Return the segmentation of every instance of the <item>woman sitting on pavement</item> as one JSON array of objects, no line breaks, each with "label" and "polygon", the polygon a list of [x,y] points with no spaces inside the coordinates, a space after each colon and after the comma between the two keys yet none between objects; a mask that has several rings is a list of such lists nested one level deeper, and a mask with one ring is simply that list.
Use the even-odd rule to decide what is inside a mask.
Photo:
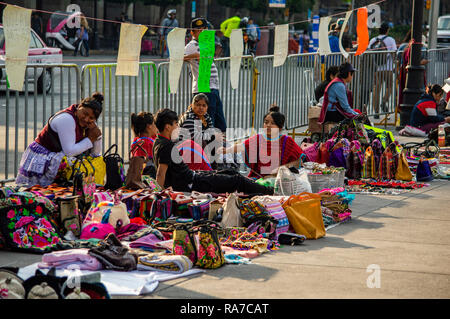
[{"label": "woman sitting on pavement", "polygon": [[352,97],[351,92],[347,89],[346,84],[350,83],[353,77],[354,72],[356,71],[350,63],[346,62],[339,66],[339,71],[336,78],[331,81],[326,88],[324,94],[324,98],[320,115],[318,121],[319,125],[325,122],[339,122],[345,119],[355,117],[361,113],[352,109]]},{"label": "woman sitting on pavement", "polygon": [[218,150],[218,152],[224,152],[229,153],[242,152],[246,165],[251,169],[248,177],[255,178],[259,178],[276,174],[280,166],[292,167],[299,167],[300,163],[300,158],[303,152],[294,140],[290,137],[286,135],[282,135],[280,131],[284,128],[285,120],[285,116],[280,111],[278,106],[272,105],[263,120],[263,133],[255,135],[247,139],[241,144],[236,144],[224,150]]},{"label": "woman sitting on pavement", "polygon": [[[211,118],[208,113],[208,103],[209,103],[207,95],[203,93],[199,93],[193,97],[192,102],[187,111],[181,116],[179,121],[180,133],[180,137],[185,140],[189,139],[192,141],[184,143],[183,149],[188,150],[191,148],[198,156],[199,154],[197,145],[201,145],[203,155],[200,156],[206,157],[206,161],[200,166],[207,170],[205,164],[215,169],[222,167],[227,164],[219,164],[215,160],[215,148],[213,143],[218,143],[225,146],[223,135],[221,131],[213,126]],[[228,159],[220,161],[230,164],[230,165],[234,163],[234,158]],[[193,163],[186,161],[191,168],[196,171],[199,167],[192,165]],[[207,151],[205,155],[203,150]],[[206,148],[210,144],[211,147]]]},{"label": "woman sitting on pavement", "polygon": [[430,87],[426,93],[422,95],[420,99],[415,105],[411,113],[410,124],[412,126],[420,129],[428,133],[433,129],[444,123],[450,123],[450,117],[445,117],[437,113],[437,103],[439,103],[443,96],[444,91],[440,85],[435,84]]},{"label": "woman sitting on pavement", "polygon": [[137,114],[133,113],[131,115],[131,127],[134,133],[135,137],[131,145],[131,156],[142,156],[147,158],[147,163],[144,169],[143,174],[152,176],[154,179],[156,176],[156,170],[153,163],[153,145],[158,131],[154,122],[154,118],[152,114],[148,112],[141,112]]},{"label": "woman sitting on pavement", "polygon": [[78,104],[74,104],[69,107],[58,112],[50,117],[47,123],[35,140],[27,147],[22,156],[18,173],[15,181],[17,185],[22,185],[28,187],[36,185],[47,186],[53,183],[58,173],[62,160],[64,156],[73,157],[81,154],[89,150],[91,155],[95,157],[100,156],[102,143],[101,138],[101,132],[96,122],[102,111],[102,106],[104,98],[101,93],[96,92],[90,97],[84,99]]}]

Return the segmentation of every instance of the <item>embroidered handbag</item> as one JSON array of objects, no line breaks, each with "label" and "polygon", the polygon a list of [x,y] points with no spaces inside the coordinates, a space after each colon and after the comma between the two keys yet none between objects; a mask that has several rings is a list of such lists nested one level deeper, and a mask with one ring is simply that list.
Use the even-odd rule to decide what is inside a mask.
[{"label": "embroidered handbag", "polygon": [[53,213],[52,210],[54,209],[40,201],[37,197],[32,195],[28,196],[27,194],[21,195],[14,193],[7,198],[0,200],[0,231],[5,242],[5,247],[13,250],[40,253],[45,253],[55,249],[57,245],[61,240],[56,227],[49,216]]},{"label": "embroidered handbag", "polygon": [[203,222],[199,225],[194,226],[194,231],[197,230],[196,233],[198,239],[196,248],[197,252],[197,260],[195,265],[201,268],[211,269],[215,269],[221,267],[225,262],[225,258],[218,239],[218,230],[221,227],[217,224],[210,221],[201,221]]},{"label": "embroidered handbag", "polygon": [[278,240],[279,235],[283,233],[288,232],[289,228],[289,221],[283,208],[281,204],[278,200],[274,199],[269,196],[258,196],[254,198],[254,199],[263,205],[270,215],[277,221],[273,239]]},{"label": "embroidered handbag", "polygon": [[396,152],[396,145],[395,143],[391,143],[384,151],[380,159],[379,170],[379,175],[380,179],[385,179],[389,180],[394,179],[396,170],[396,159],[398,158]]},{"label": "embroidered handbag", "polygon": [[376,172],[377,172],[375,164],[375,160],[372,148],[373,147],[369,146],[366,149],[364,157],[364,161],[362,166],[361,177],[364,178],[376,178],[377,176]]},{"label": "embroidered handbag", "polygon": [[190,214],[190,215],[194,220],[207,219],[209,214],[210,204],[210,200],[208,199],[199,199],[197,200],[193,200],[193,202],[188,204],[188,210]]},{"label": "embroidered handbag", "polygon": [[56,199],[59,208],[60,222],[61,228],[65,235],[69,230],[77,237],[79,237],[81,233],[81,224],[82,222],[78,207],[78,200],[79,196],[63,196]]}]

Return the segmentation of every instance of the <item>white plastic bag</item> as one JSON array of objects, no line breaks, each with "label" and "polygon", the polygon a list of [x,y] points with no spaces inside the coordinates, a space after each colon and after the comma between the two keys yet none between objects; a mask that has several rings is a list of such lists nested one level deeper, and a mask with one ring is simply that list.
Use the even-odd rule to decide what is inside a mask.
[{"label": "white plastic bag", "polygon": [[278,173],[275,182],[275,186],[274,195],[290,196],[296,194],[304,192],[311,192],[311,186],[308,179],[307,175],[307,171],[305,169],[301,169],[298,174],[292,173],[286,166],[281,166],[278,171]]},{"label": "white plastic bag", "polygon": [[236,194],[234,193],[230,193],[226,201],[223,206],[223,212],[221,224],[224,227],[242,227],[243,223],[238,203],[238,199]]}]

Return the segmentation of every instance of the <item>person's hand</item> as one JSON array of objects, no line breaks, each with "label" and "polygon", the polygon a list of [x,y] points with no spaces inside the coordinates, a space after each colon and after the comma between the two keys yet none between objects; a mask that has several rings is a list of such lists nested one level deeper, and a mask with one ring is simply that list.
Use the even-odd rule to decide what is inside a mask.
[{"label": "person's hand", "polygon": [[429,63],[429,60],[425,59],[422,59],[420,62],[421,65],[425,65]]},{"label": "person's hand", "polygon": [[225,154],[225,149],[224,147],[220,147],[216,150],[216,154],[222,155]]},{"label": "person's hand", "polygon": [[101,132],[101,130],[96,126],[92,127],[89,127],[87,130],[87,136],[91,141],[93,143],[102,135]]},{"label": "person's hand", "polygon": [[448,123],[450,123],[450,116],[449,116],[445,118],[445,122]]}]

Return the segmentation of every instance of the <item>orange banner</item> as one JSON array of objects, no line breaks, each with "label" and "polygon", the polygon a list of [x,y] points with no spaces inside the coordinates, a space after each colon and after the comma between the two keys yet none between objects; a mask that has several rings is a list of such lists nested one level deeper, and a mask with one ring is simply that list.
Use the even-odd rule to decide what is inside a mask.
[{"label": "orange banner", "polygon": [[369,36],[367,23],[368,17],[368,11],[366,7],[364,7],[357,10],[357,39],[358,47],[355,56],[360,55],[365,52],[368,46],[369,42]]}]

